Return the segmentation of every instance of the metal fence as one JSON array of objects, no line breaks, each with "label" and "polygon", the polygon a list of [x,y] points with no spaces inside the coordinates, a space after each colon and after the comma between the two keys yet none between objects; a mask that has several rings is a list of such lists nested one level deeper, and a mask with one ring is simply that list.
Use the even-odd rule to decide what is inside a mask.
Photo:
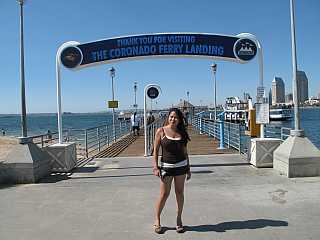
[{"label": "metal fence", "polygon": [[[129,120],[127,121],[120,121],[115,124],[115,128],[113,130],[113,125],[103,125],[95,127],[84,129],[69,129],[63,131],[63,136],[64,142],[76,142],[77,152],[78,158],[87,157],[102,150],[123,137],[127,135],[131,132],[131,124]],[[45,147],[58,142],[58,132],[54,132],[30,137],[34,143],[41,147]]]},{"label": "metal fence", "polygon": [[229,148],[231,147],[239,151],[240,153],[245,151],[245,145],[243,141],[245,141],[244,137],[244,133],[245,127],[240,124],[232,123],[219,120],[214,121],[213,119],[203,118],[198,116],[194,116],[191,121],[192,124],[195,129],[199,130],[200,134],[206,134],[210,137],[212,137],[220,141],[222,135],[223,140],[222,145]]},{"label": "metal fence", "polygon": [[[210,137],[212,137],[220,141],[220,143],[222,146],[230,148],[231,147],[239,151],[239,153],[247,153],[250,143],[251,137],[246,135],[245,134],[245,126],[239,123],[232,123],[219,120],[215,121],[212,119],[206,118],[202,118],[198,116],[194,116],[192,119],[192,125],[202,134],[206,134]],[[290,135],[291,128],[288,128],[267,124],[264,129],[265,131],[265,138],[276,138],[284,140]],[[221,136],[221,129],[223,132],[223,140],[222,145],[220,140]]]},{"label": "metal fence", "polygon": [[156,119],[153,123],[152,123],[148,125],[146,130],[147,136],[147,154],[148,156],[152,155],[153,151],[153,147],[155,136],[156,130],[161,127],[162,127],[165,119],[161,118]]},{"label": "metal fence", "polygon": [[264,129],[265,129],[265,137],[268,138],[277,138],[283,140],[285,140],[290,134],[290,132],[291,128],[288,128],[274,125],[268,124],[267,124]]}]

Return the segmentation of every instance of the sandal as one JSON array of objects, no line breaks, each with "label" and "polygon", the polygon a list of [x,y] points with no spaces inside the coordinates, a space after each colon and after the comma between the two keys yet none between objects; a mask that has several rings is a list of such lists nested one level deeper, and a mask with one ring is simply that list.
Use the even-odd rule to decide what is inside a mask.
[{"label": "sandal", "polygon": [[179,233],[184,233],[185,231],[185,229],[183,225],[179,225],[181,226],[176,226],[176,232]]},{"label": "sandal", "polygon": [[164,232],[164,230],[162,226],[160,225],[154,225],[154,232],[158,234],[163,234]]}]

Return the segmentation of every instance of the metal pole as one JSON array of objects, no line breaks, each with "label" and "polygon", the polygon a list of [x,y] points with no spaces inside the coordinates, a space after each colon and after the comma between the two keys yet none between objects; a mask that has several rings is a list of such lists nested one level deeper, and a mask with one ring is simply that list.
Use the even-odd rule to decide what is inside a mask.
[{"label": "metal pole", "polygon": [[[110,73],[112,81],[112,101],[114,101],[114,82],[115,70],[113,67],[109,70],[110,72]],[[112,108],[113,116],[113,141],[117,140],[116,139],[115,123],[115,112],[114,108]]]},{"label": "metal pole", "polygon": [[214,104],[215,112],[214,110],[215,117],[215,121],[217,118],[217,111],[216,107],[217,109],[216,100],[216,94],[217,96],[216,89],[216,72],[214,72],[214,93],[215,97],[214,100]]},{"label": "metal pole", "polygon": [[58,118],[57,116],[58,124],[59,140],[59,144],[62,144],[63,140],[62,126],[62,115],[61,98],[61,87],[60,70],[60,62],[59,58],[60,56],[60,52],[58,49],[56,57],[56,72],[57,90],[57,107]]},{"label": "metal pole", "polygon": [[[257,39],[256,41],[258,49],[259,65],[259,79],[260,87],[262,87],[264,86],[263,79],[263,57],[262,48],[260,43]],[[265,128],[264,124],[261,124],[260,127],[260,137],[263,138],[266,136],[264,134]],[[266,98],[265,92],[265,88],[264,90],[263,99],[262,103],[265,103],[265,96]]]},{"label": "metal pole", "polygon": [[24,44],[23,25],[23,8],[24,2],[23,0],[19,0],[20,8],[20,70],[21,90],[21,120],[22,132],[22,136],[23,138],[27,137],[27,131],[26,112],[25,91],[25,81],[24,62]]},{"label": "metal pole", "polygon": [[216,103],[216,78],[217,64],[215,64],[215,63],[211,65],[213,73],[214,81],[214,109],[215,107],[214,112],[214,118],[216,121],[217,117],[217,113],[216,108],[217,108]]},{"label": "metal pole", "polygon": [[147,93],[146,95],[147,87],[149,86],[146,86],[144,90],[144,133],[145,147],[144,156],[148,156],[147,145],[147,99],[146,97]]},{"label": "metal pole", "polygon": [[[113,130],[114,140],[115,138],[115,112],[114,108],[112,109],[113,115]],[[113,79],[114,79],[112,76],[112,101],[114,101],[114,82]]]},{"label": "metal pole", "polygon": [[135,97],[134,104],[135,112],[137,112],[137,105],[136,98],[137,86],[137,82],[135,82],[134,85],[134,91]]},{"label": "metal pole", "polygon": [[300,129],[300,117],[299,108],[298,93],[297,72],[297,60],[296,51],[295,22],[294,8],[294,4],[293,0],[290,0],[290,4],[291,24],[291,29],[292,49],[292,57],[293,77],[293,93],[294,113],[294,130],[291,130],[290,134],[293,136],[302,136],[304,131]]}]

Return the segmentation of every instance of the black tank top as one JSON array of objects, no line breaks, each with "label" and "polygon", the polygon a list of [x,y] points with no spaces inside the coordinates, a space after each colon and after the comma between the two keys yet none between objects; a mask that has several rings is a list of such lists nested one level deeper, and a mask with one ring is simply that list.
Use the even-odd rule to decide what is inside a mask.
[{"label": "black tank top", "polygon": [[162,155],[161,162],[173,164],[186,160],[186,155],[184,150],[185,146],[185,142],[183,139],[177,140],[168,139],[162,127],[163,134],[164,132],[164,137],[162,137],[160,142],[162,149]]}]

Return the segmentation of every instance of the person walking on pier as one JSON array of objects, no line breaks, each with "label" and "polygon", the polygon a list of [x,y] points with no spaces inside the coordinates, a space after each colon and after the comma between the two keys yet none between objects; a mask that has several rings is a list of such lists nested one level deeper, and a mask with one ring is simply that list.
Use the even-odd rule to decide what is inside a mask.
[{"label": "person walking on pier", "polygon": [[134,135],[138,135],[139,137],[140,125],[140,119],[137,114],[138,113],[134,112],[131,117],[131,119],[132,131]]},{"label": "person walking on pier", "polygon": [[[171,108],[163,126],[156,130],[153,155],[153,175],[160,177],[160,195],[156,203],[155,210],[155,216],[154,231],[159,234],[164,233],[164,230],[160,222],[160,216],[170,192],[173,179],[174,183],[177,205],[176,232],[181,233],[185,231],[182,221],[182,214],[184,202],[184,191],[185,179],[189,180],[191,177],[189,159],[187,151],[187,144],[190,139],[187,132],[182,112],[176,108]],[[159,165],[158,160],[160,146],[162,149],[162,156]]]}]

